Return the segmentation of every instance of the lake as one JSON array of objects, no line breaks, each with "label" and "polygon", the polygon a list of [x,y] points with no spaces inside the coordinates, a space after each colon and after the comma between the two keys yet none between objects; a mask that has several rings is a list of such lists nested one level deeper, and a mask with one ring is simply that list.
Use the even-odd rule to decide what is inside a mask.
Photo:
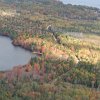
[{"label": "lake", "polygon": [[35,55],[34,55],[29,51],[17,46],[17,47],[12,44],[12,40],[10,38],[2,36],[0,36],[0,71],[4,71],[12,69],[14,66],[27,64],[29,61],[31,57],[35,57]]}]

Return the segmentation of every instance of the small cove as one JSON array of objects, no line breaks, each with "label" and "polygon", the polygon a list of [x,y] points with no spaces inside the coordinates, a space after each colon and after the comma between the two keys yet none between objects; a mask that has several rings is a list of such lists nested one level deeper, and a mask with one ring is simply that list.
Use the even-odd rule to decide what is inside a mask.
[{"label": "small cove", "polygon": [[37,55],[34,55],[29,51],[17,46],[17,47],[12,44],[12,40],[9,38],[4,36],[0,36],[0,71],[2,71],[11,70],[14,66],[23,65],[27,64],[31,58],[31,57],[35,57]]}]

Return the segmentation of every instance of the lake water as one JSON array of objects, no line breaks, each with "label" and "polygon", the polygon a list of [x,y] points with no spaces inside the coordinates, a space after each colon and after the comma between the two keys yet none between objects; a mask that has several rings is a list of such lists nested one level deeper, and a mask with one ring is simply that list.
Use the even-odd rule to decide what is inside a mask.
[{"label": "lake water", "polygon": [[12,43],[11,39],[7,38],[9,37],[0,36],[0,71],[4,71],[12,69],[14,66],[27,64],[29,61],[31,57],[35,57],[35,55],[34,55],[30,52],[29,51],[24,49],[20,47],[16,47],[12,45]]}]

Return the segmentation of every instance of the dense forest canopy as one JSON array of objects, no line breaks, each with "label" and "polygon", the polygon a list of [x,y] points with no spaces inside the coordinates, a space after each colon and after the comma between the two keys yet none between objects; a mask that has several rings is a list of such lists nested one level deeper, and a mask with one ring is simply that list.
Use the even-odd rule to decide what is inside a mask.
[{"label": "dense forest canopy", "polygon": [[97,8],[77,5],[65,4],[58,0],[0,0],[0,35],[11,37],[13,46],[20,46],[30,51],[34,54],[38,55],[34,58],[32,57],[26,65],[20,65],[16,67],[9,71],[3,72],[0,71],[0,100],[100,100],[100,35],[100,9]]}]

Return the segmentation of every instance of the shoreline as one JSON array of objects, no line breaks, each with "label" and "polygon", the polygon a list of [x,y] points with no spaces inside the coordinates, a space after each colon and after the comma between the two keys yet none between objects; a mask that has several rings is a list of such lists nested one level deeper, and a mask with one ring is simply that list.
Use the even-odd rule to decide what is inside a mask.
[{"label": "shoreline", "polygon": [[[19,47],[32,53],[33,54],[34,54],[31,49],[23,47],[24,46],[18,45],[13,43],[13,39],[9,36],[8,35],[0,34],[0,36],[6,37],[12,40],[11,44],[16,47]],[[27,66],[28,63],[24,65],[13,66],[13,68],[8,70],[2,71],[0,71],[0,74],[5,74],[7,72],[11,71],[15,68],[19,66],[23,68],[23,67]],[[36,55],[39,53],[34,51],[35,52],[35,56]],[[30,61],[32,59],[29,59],[29,63]]]},{"label": "shoreline", "polygon": [[9,36],[8,35],[0,34],[0,36],[3,36],[8,38],[12,40],[12,44],[13,46],[22,48],[31,52],[32,52],[32,50],[28,48],[26,48],[22,46],[19,44],[18,45],[13,43],[13,39]]}]

